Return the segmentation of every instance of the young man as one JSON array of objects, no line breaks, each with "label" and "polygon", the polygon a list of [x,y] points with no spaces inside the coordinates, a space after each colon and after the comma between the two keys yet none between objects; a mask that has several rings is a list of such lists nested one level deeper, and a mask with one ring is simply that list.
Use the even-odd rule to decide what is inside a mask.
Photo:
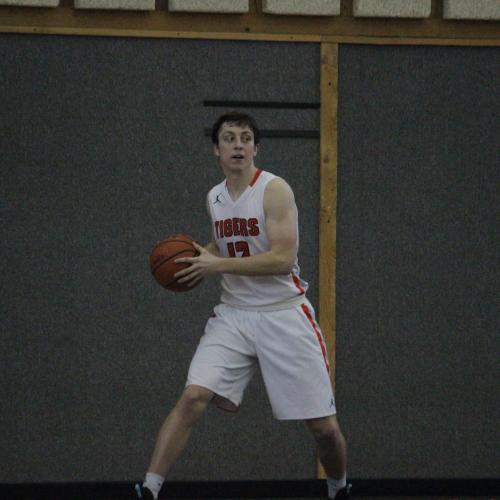
[{"label": "young man", "polygon": [[217,274],[222,276],[221,303],[215,309],[191,363],[185,390],[161,428],[143,487],[136,485],[138,498],[156,499],[167,473],[186,445],[191,430],[211,402],[227,410],[239,408],[244,391],[256,368],[260,366],[275,418],[304,420],[315,438],[321,462],[326,472],[329,498],[339,500],[349,497],[346,482],[346,445],[335,415],[336,411],[329,375],[328,359],[322,335],[315,320],[313,308],[306,298],[307,283],[300,278],[297,259],[298,245],[298,218],[293,192],[284,180],[256,167],[254,161],[258,151],[259,131],[253,119],[246,114],[230,113],[220,117],[213,126],[212,137],[215,153],[226,179],[210,191],[207,197],[207,206],[212,222],[213,241],[205,247],[195,244],[199,257],[177,259],[192,264],[176,275],[180,281],[193,286],[206,276]]}]

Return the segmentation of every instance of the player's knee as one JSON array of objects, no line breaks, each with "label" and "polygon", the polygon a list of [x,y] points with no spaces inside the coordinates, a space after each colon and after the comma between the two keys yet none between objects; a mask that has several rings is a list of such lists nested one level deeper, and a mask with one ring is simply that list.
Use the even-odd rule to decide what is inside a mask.
[{"label": "player's knee", "polygon": [[188,386],[185,390],[179,401],[178,406],[179,410],[187,416],[185,417],[197,418],[203,414],[213,396],[213,393],[207,389],[196,386]]},{"label": "player's knee", "polygon": [[335,420],[331,419],[317,419],[317,420],[308,422],[311,431],[318,445],[335,446],[343,440],[343,436],[339,427]]}]

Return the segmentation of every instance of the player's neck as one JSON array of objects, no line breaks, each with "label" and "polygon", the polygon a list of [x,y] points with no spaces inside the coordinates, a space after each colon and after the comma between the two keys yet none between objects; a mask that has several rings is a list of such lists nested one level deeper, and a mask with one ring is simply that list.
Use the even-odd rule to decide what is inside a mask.
[{"label": "player's neck", "polygon": [[251,182],[257,172],[257,168],[252,164],[249,168],[242,171],[227,171],[225,172],[227,184],[227,188],[232,199],[236,201],[246,189]]}]

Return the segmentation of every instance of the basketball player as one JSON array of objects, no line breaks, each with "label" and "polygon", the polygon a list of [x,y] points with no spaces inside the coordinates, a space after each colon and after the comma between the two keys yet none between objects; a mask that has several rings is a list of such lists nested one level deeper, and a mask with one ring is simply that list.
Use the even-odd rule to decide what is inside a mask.
[{"label": "basketball player", "polygon": [[337,500],[349,498],[346,482],[346,444],[335,415],[336,409],[330,381],[327,355],[322,335],[315,320],[314,311],[306,297],[307,283],[300,278],[297,260],[298,242],[298,217],[293,192],[284,180],[255,166],[254,161],[258,151],[259,131],[253,119],[246,114],[230,113],[220,117],[213,126],[212,137],[214,151],[226,179],[213,188],[207,196],[207,207],[211,218],[213,239],[206,247],[195,244],[200,256],[176,259],[192,265],[176,274],[180,282],[193,286],[208,275],[219,274],[222,278],[221,304],[214,308],[214,315],[209,319],[190,367],[184,392],[162,426],[144,483],[135,487],[139,498],[156,499],[166,475],[186,445],[191,430],[211,402],[226,410],[237,410],[242,400],[243,393],[256,368],[260,367],[275,419],[304,419],[316,441],[321,462],[326,472],[329,498]]}]

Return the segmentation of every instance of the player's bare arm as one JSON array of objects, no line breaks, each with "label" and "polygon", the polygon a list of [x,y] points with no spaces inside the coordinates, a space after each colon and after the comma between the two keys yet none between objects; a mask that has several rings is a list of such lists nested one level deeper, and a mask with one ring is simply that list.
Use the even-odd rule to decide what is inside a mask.
[{"label": "player's bare arm", "polygon": [[220,273],[250,275],[288,274],[292,269],[297,253],[297,210],[293,193],[289,185],[282,178],[274,178],[268,185],[264,194],[264,210],[266,218],[267,236],[272,250],[260,254],[243,258],[237,258],[217,257],[200,245],[195,244],[196,249],[200,252],[199,256],[191,258],[183,258],[176,260],[180,262],[188,262],[192,264],[190,267],[176,274],[180,282],[191,282],[195,283],[200,279],[211,274]]}]

